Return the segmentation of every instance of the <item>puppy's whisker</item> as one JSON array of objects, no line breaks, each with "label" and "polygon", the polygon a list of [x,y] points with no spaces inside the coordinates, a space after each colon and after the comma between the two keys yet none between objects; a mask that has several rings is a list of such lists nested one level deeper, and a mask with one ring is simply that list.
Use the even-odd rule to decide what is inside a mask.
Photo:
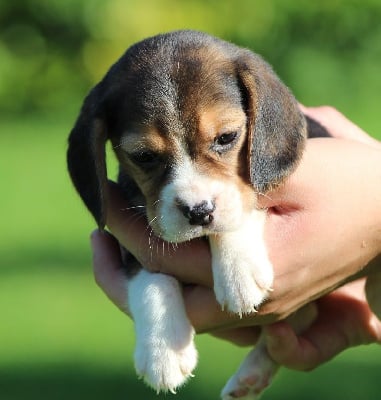
[{"label": "puppy's whisker", "polygon": [[146,209],[146,206],[144,205],[139,205],[137,206],[132,206],[120,209],[122,210],[120,211],[138,210],[136,209],[142,210]]},{"label": "puppy's whisker", "polygon": [[154,243],[156,239],[154,235],[153,236],[153,232],[151,229],[149,236],[149,243],[150,259],[152,263],[153,259],[153,241]]},{"label": "puppy's whisker", "polygon": [[146,229],[149,229],[149,233],[148,238],[149,245],[150,259],[152,263],[154,256],[155,243],[156,244],[158,240],[158,239],[154,232],[152,228],[148,225]]},{"label": "puppy's whisker", "polygon": [[156,220],[157,220],[157,216],[156,216],[149,221],[149,222],[150,227],[152,223]]},{"label": "puppy's whisker", "polygon": [[153,229],[148,225],[147,225],[145,230],[148,231],[148,244],[150,249],[152,249],[152,241],[154,240],[151,240],[157,238],[155,237]]},{"label": "puppy's whisker", "polygon": [[261,196],[267,199],[272,201],[274,199],[266,193],[257,192],[259,193],[256,193],[260,196]]},{"label": "puppy's whisker", "polygon": [[179,248],[179,244],[176,242],[167,242],[167,250],[169,254],[170,255],[177,252],[178,248]]}]

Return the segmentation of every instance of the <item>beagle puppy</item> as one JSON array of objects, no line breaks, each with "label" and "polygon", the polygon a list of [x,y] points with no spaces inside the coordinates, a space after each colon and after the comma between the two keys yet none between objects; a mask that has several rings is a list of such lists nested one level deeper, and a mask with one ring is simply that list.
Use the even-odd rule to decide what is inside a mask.
[{"label": "beagle puppy", "polygon": [[[67,158],[70,175],[79,194],[101,228],[107,223],[107,178],[105,158],[105,142],[110,140],[120,165],[119,184],[132,206],[142,207],[149,224],[156,235],[169,242],[179,243],[199,237],[207,237],[211,248],[215,296],[223,309],[239,315],[255,313],[273,288],[273,267],[268,256],[263,236],[266,212],[257,208],[257,197],[279,184],[292,173],[301,157],[307,136],[327,136],[324,128],[302,115],[293,96],[261,56],[203,33],[192,31],[176,31],[149,38],[130,47],[87,96],[77,121],[70,134]],[[128,308],[131,312],[136,332],[135,368],[138,374],[157,391],[174,391],[191,376],[197,362],[197,353],[193,342],[194,330],[187,317],[183,303],[181,283],[164,274],[148,272],[128,252],[124,251]],[[269,383],[277,368],[267,353],[264,344],[260,341],[222,391],[222,399],[254,399]],[[299,312],[293,325],[302,330],[313,320],[315,313],[312,305]]]}]

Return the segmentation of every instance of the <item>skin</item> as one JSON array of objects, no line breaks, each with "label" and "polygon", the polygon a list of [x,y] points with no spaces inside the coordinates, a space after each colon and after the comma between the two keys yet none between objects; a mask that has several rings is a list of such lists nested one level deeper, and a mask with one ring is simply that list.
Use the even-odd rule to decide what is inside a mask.
[{"label": "skin", "polygon": [[[381,202],[381,145],[331,107],[305,108],[300,106],[304,112],[324,125],[335,138],[309,140],[302,161],[293,175],[280,187],[259,199],[259,206],[267,210],[265,237],[270,259],[275,267],[274,291],[256,314],[248,315],[242,318],[222,311],[213,295],[209,247],[202,239],[174,246],[156,238],[136,210],[130,209],[115,185],[110,184],[107,224],[112,234],[95,231],[91,238],[94,257],[94,273],[97,283],[114,303],[128,314],[125,285],[116,238],[149,269],[173,275],[185,283],[184,296],[187,313],[197,332],[208,332],[239,345],[253,345],[261,332],[257,325],[263,325],[269,351],[273,359],[280,364],[294,369],[309,370],[328,360],[350,346],[381,341],[381,323],[372,312],[365,298],[364,291],[365,277],[379,277],[381,269],[381,214],[378,209]],[[281,320],[312,300],[316,300],[319,314],[312,326],[298,337],[289,325]]]}]

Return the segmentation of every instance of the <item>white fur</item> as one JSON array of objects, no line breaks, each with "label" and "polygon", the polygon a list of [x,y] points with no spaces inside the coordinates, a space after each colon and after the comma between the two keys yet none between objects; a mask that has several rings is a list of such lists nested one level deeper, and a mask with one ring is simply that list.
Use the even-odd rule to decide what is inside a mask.
[{"label": "white fur", "polygon": [[231,400],[239,398],[241,400],[253,400],[259,397],[267,386],[268,387],[272,379],[279,367],[270,357],[267,352],[264,337],[258,343],[254,349],[249,352],[237,371],[228,381],[221,393],[221,398],[224,400]]},{"label": "white fur", "polygon": [[[244,213],[241,194],[235,185],[203,175],[197,170],[197,166],[189,157],[184,154],[181,161],[175,170],[174,176],[171,182],[163,188],[161,195],[160,210],[160,233],[164,239],[177,242],[208,234],[212,255],[212,265],[214,281],[214,289],[217,300],[222,306],[230,311],[241,315],[254,312],[267,296],[272,287],[273,281],[273,268],[268,257],[263,237],[263,231],[266,215],[264,211],[254,210]],[[213,222],[205,227],[201,226],[191,226],[178,207],[179,201],[191,207],[202,202],[215,203],[215,209],[213,213]]]},{"label": "white fur", "polygon": [[272,287],[273,281],[273,269],[268,257],[263,238],[263,231],[266,214],[260,211],[254,210],[243,219],[241,226],[237,230],[216,235],[211,235],[209,239],[212,253],[212,266],[214,281],[214,289],[218,303],[230,311],[240,315],[254,312],[267,296]]},{"label": "white fur", "polygon": [[[197,166],[183,150],[179,149],[179,161],[169,184],[162,189],[154,227],[160,236],[167,241],[179,242],[205,235],[209,237],[212,256],[212,265],[216,298],[223,308],[240,315],[256,312],[259,305],[264,301],[272,287],[273,281],[273,269],[268,257],[263,237],[263,232],[266,215],[263,211],[254,210],[250,212],[243,212],[243,201],[240,191],[234,184],[212,178],[201,173]],[[158,391],[173,391],[190,377],[197,361],[197,355],[193,342],[194,331],[185,313],[180,285],[175,279],[165,275],[140,271],[128,284],[128,304],[135,322],[137,341],[135,355],[135,364],[137,372],[151,386]],[[276,369],[274,362],[268,357],[263,343],[250,353],[238,371],[229,382],[223,392],[223,400],[230,399],[237,395],[243,399],[248,398],[265,386]],[[178,204],[194,207],[203,202],[214,203],[213,222],[205,226],[191,225],[180,209]]]},{"label": "white fur", "polygon": [[176,388],[180,386],[190,377],[197,363],[197,352],[193,344],[194,330],[186,316],[180,284],[175,279],[167,275],[140,270],[138,274],[128,281],[128,306],[135,324],[136,338],[135,361],[135,367],[138,375],[157,391],[168,391],[175,392]]},{"label": "white fur", "polygon": [[[169,241],[180,242],[217,232],[224,232],[234,230],[240,225],[243,215],[241,194],[235,186],[210,177],[198,172],[197,167],[188,156],[184,155],[179,166],[175,169],[174,176],[170,183],[164,187],[160,195],[159,210],[160,219],[158,219],[160,234],[165,240]],[[194,225],[190,225],[188,220],[183,216],[176,204],[179,200],[184,204],[191,206],[197,205],[204,201],[208,203],[214,202],[216,206],[214,213],[214,220],[212,224],[206,227]]]}]

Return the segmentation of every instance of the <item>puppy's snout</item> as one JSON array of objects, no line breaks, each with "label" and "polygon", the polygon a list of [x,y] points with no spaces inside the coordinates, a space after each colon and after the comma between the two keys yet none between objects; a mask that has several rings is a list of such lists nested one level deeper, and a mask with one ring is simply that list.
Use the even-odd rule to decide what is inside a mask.
[{"label": "puppy's snout", "polygon": [[188,219],[190,225],[197,225],[204,226],[208,225],[212,222],[214,218],[213,213],[215,209],[215,201],[208,201],[204,200],[198,204],[191,206],[185,204],[181,201],[177,201],[177,205],[179,209],[182,213],[186,219]]}]

